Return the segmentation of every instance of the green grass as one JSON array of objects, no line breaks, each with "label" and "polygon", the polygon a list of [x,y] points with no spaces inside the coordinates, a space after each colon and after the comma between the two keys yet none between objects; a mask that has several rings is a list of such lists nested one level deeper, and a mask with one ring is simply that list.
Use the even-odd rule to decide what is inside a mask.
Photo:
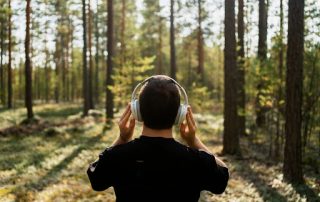
[{"label": "green grass", "polygon": [[[57,105],[40,105],[35,107],[35,113],[45,121],[55,124],[64,123],[58,126],[48,124],[46,129],[34,133],[0,136],[0,201],[114,201],[115,197],[112,189],[102,192],[93,192],[86,174],[86,170],[89,163],[95,160],[101,151],[112,143],[118,133],[116,123],[109,129],[105,131],[101,120],[90,117],[79,121],[76,116],[81,112],[81,107],[69,104]],[[319,199],[319,186],[316,182],[319,176],[307,177],[307,186],[294,187],[282,181],[281,165],[270,161],[258,160],[267,158],[264,153],[257,150],[253,150],[246,139],[242,139],[241,144],[243,151],[244,159],[239,159],[229,156],[222,157],[229,166],[231,175],[228,187],[224,194],[217,196],[206,192],[202,193],[200,201],[303,201],[307,199],[315,201]],[[222,116],[196,115],[199,125],[199,136],[216,155],[222,148]],[[13,120],[0,125],[0,130],[10,127],[15,127],[24,117],[25,109],[17,109],[10,111],[0,111],[0,118]],[[135,137],[141,132],[141,124],[136,124]],[[48,130],[52,130],[56,132],[49,135]],[[175,137],[180,140],[176,129]]]}]

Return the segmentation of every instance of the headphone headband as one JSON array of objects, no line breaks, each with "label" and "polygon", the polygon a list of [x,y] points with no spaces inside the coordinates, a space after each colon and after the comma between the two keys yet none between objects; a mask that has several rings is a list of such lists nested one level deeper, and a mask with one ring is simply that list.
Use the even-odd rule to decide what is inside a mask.
[{"label": "headphone headband", "polygon": [[[154,78],[154,76],[151,76],[140,83],[138,84],[137,85],[134,89],[131,97],[131,101],[134,101],[136,98],[136,94],[139,89],[146,83],[150,81],[150,80]],[[181,91],[184,98],[185,105],[188,105],[188,98],[187,94],[185,90],[178,82],[171,78],[167,76],[165,77],[169,78],[176,86],[178,86],[180,93]]]}]

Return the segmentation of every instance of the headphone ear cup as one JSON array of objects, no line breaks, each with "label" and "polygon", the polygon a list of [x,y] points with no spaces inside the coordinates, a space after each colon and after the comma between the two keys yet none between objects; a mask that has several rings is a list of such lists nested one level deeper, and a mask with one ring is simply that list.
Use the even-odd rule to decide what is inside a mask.
[{"label": "headphone ear cup", "polygon": [[139,100],[135,100],[136,104],[135,103],[136,109],[137,120],[140,122],[143,122],[140,110],[140,107]]},{"label": "headphone ear cup", "polygon": [[142,122],[141,114],[140,111],[139,100],[135,99],[136,100],[131,101],[131,111],[134,118],[138,121]]},{"label": "headphone ear cup", "polygon": [[130,104],[131,106],[131,111],[133,117],[135,117],[133,118],[137,120],[136,108],[135,104],[136,106],[136,102],[135,101],[137,100],[132,100]]},{"label": "headphone ear cup", "polygon": [[184,120],[186,116],[187,112],[188,105],[181,104],[178,110],[177,116],[176,117],[175,124],[180,125]]}]

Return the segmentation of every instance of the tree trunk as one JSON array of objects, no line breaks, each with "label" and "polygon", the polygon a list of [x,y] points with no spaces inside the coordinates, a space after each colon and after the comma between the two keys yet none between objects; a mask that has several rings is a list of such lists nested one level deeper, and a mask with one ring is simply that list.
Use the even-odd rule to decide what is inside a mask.
[{"label": "tree trunk", "polygon": [[83,98],[84,102],[83,111],[83,116],[87,116],[88,114],[89,107],[88,92],[88,88],[89,84],[88,81],[88,77],[87,72],[88,74],[87,63],[87,39],[86,32],[87,28],[86,23],[86,0],[82,0],[82,8],[83,32],[83,72]]},{"label": "tree trunk", "polygon": [[26,7],[26,27],[25,46],[25,95],[25,105],[27,109],[27,117],[28,119],[32,119],[34,115],[33,116],[32,101],[32,70],[30,58],[29,52],[30,54],[30,14],[31,10],[30,6],[31,0],[27,0]]},{"label": "tree trunk", "polygon": [[163,74],[163,67],[162,52],[162,48],[163,44],[162,39],[162,31],[163,33],[162,28],[163,30],[162,25],[162,18],[163,17],[159,16],[159,39],[158,54],[158,67],[157,74]]},{"label": "tree trunk", "polygon": [[279,72],[279,76],[280,82],[278,90],[277,107],[276,129],[275,147],[275,151],[274,156],[276,159],[279,159],[280,155],[280,134],[282,137],[281,128],[281,122],[280,124],[281,116],[282,112],[283,112],[281,103],[280,103],[283,98],[282,88],[283,82],[283,58],[284,54],[283,35],[283,0],[280,0],[280,39],[279,43],[280,47],[278,70]]},{"label": "tree trunk", "polygon": [[303,183],[302,166],[301,141],[301,134],[302,114],[301,110],[302,104],[303,69],[304,36],[304,0],[289,0],[289,9],[288,32],[287,64],[286,81],[286,97],[285,138],[286,136],[284,155],[284,161],[283,170],[284,178],[290,182],[297,183]]},{"label": "tree trunk", "polygon": [[239,88],[238,93],[238,121],[239,135],[244,135],[245,133],[245,120],[246,122],[245,115],[245,98],[246,100],[245,91],[245,72],[244,61],[245,57],[244,50],[244,2],[243,0],[239,0],[238,3],[238,48],[239,46],[238,55],[238,76],[239,74],[238,85]]},{"label": "tree trunk", "polygon": [[267,53],[267,7],[265,1],[267,0],[259,0],[259,25],[258,23],[259,28],[259,32],[258,49],[258,58],[262,61],[264,61],[266,59]]},{"label": "tree trunk", "polygon": [[4,52],[4,40],[5,42],[4,35],[4,22],[5,21],[1,20],[0,25],[0,32],[1,30],[0,37],[0,41],[1,39],[0,46],[0,100],[3,105],[4,107],[5,105],[5,89],[4,72],[3,58]]},{"label": "tree trunk", "polygon": [[204,76],[204,58],[203,41],[202,24],[202,8],[201,1],[203,0],[198,0],[198,33],[197,37],[198,41],[198,69],[197,71],[200,76],[200,77],[203,82]]},{"label": "tree trunk", "polygon": [[236,50],[235,23],[235,0],[229,0],[225,2],[225,39],[224,72],[224,76],[225,80],[224,85],[225,94],[224,103],[224,126],[223,149],[223,154],[235,154],[240,155],[240,151],[238,131],[237,122],[238,121],[237,114],[237,73]]},{"label": "tree trunk", "polygon": [[170,74],[173,79],[176,79],[176,58],[175,41],[175,35],[174,18],[174,0],[171,0],[170,9],[170,60],[171,74]]},{"label": "tree trunk", "polygon": [[[47,104],[49,101],[49,86],[50,82],[49,75],[49,69],[48,65],[49,61],[48,62],[49,58],[49,52],[47,46],[47,40],[46,37],[44,41],[45,51],[45,64],[44,68],[45,74],[45,83],[44,81],[45,89],[45,100]],[[48,31],[47,33],[48,26],[48,22],[47,20],[45,27],[45,34],[47,38]]]},{"label": "tree trunk", "polygon": [[[260,65],[262,69],[265,65],[265,63],[267,56],[267,6],[265,2],[267,0],[259,0],[259,22],[258,26],[259,30],[258,51],[258,58],[260,61]],[[262,91],[265,85],[263,81],[259,81],[257,88],[258,91],[256,101],[256,115],[257,113],[256,123],[258,127],[265,125],[265,118],[266,120],[264,106],[262,106],[260,96],[264,96],[263,95]]]},{"label": "tree trunk", "polygon": [[93,97],[93,65],[92,48],[92,17],[91,4],[91,0],[89,0],[88,5],[88,37],[89,55],[89,75],[88,73],[89,79],[88,95],[89,101],[89,109],[93,109],[94,108]]},{"label": "tree trunk", "polygon": [[59,36],[57,34],[56,43],[55,60],[55,66],[56,64],[55,71],[55,102],[58,103],[59,103],[60,97],[60,69],[61,57],[59,40],[61,40]]},{"label": "tree trunk", "polygon": [[98,4],[99,6],[98,0],[97,0],[96,4],[97,6],[96,10],[97,9],[95,17],[95,37],[96,43],[95,62],[95,86],[94,91],[95,103],[98,104],[99,104],[99,48],[100,50],[99,43],[100,43],[99,40],[99,9]]},{"label": "tree trunk", "polygon": [[121,47],[120,53],[121,55],[121,67],[122,69],[125,63],[125,29],[126,29],[125,25],[126,21],[125,23],[126,15],[126,0],[122,0],[121,17]]},{"label": "tree trunk", "polygon": [[107,119],[106,120],[113,118],[114,115],[113,110],[114,103],[113,102],[113,94],[110,88],[108,87],[113,86],[112,72],[113,70],[113,40],[114,42],[113,35],[113,28],[114,30],[113,23],[113,0],[108,0],[108,15],[107,24],[108,28],[107,33],[107,50],[108,54],[107,58],[106,87],[106,115]]},{"label": "tree trunk", "polygon": [[12,52],[12,45],[11,32],[12,28],[11,23],[11,18],[12,14],[11,9],[11,0],[9,0],[8,4],[9,8],[9,15],[8,24],[9,22],[8,29],[8,55],[9,53],[8,62],[8,96],[8,108],[11,109],[12,107],[12,66],[11,62],[12,58],[11,54]]}]

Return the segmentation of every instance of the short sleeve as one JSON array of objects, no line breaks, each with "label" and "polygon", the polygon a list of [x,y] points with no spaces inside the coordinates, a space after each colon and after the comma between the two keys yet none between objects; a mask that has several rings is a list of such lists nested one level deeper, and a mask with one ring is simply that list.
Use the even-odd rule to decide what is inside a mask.
[{"label": "short sleeve", "polygon": [[113,185],[114,180],[113,177],[113,171],[114,171],[113,167],[111,149],[112,151],[112,147],[106,149],[100,154],[98,159],[89,165],[89,167],[87,171],[88,176],[92,186],[93,190],[98,191],[102,191],[108,188]]},{"label": "short sleeve", "polygon": [[227,183],[229,179],[229,175],[228,168],[221,166],[217,164],[214,156],[204,151],[199,151],[198,154],[199,165],[198,169],[199,179],[199,186],[201,190],[207,190],[215,194],[219,194],[223,193],[227,185]]}]

